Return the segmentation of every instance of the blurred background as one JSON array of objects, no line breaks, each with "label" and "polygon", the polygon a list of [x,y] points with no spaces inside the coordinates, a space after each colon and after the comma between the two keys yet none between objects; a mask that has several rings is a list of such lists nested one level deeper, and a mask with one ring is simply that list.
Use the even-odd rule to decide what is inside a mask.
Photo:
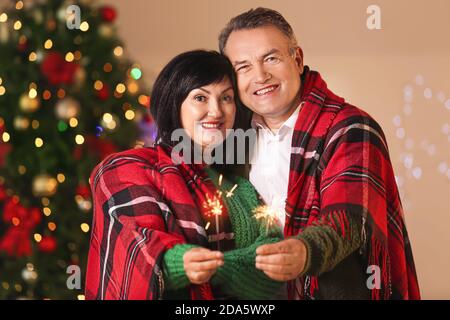
[{"label": "blurred background", "polygon": [[[240,1],[182,0],[49,1],[0,1],[0,206],[2,214],[0,225],[0,298],[40,299],[49,298],[83,299],[84,276],[79,289],[67,290],[67,265],[79,265],[83,275],[89,238],[92,205],[88,187],[89,172],[102,158],[114,151],[151,143],[156,129],[147,112],[151,87],[159,71],[172,57],[183,51],[200,48],[217,49],[217,35],[230,18],[253,7],[262,6],[278,10],[292,25],[305,55],[305,64],[320,72],[334,92],[370,113],[384,128],[402,199],[422,295],[426,299],[450,299],[450,231],[450,83],[447,79],[450,73],[450,1],[446,0],[370,0],[304,0]],[[69,30],[66,26],[65,9],[74,2],[81,7],[81,30]],[[367,9],[371,4],[380,7],[381,29],[369,30]]]}]

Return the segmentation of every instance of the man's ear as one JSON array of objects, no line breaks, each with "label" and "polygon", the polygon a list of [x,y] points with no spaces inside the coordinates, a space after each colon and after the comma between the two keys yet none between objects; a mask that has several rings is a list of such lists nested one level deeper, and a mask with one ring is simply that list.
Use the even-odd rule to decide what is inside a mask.
[{"label": "man's ear", "polygon": [[301,48],[300,47],[296,47],[295,50],[295,54],[294,58],[300,70],[300,74],[303,74],[304,69],[303,58],[303,52]]}]

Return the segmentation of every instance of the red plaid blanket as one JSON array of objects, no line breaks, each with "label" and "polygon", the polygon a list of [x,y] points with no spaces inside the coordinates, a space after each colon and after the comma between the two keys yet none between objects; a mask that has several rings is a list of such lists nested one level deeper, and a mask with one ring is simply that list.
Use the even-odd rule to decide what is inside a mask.
[{"label": "red plaid blanket", "polygon": [[[374,265],[381,267],[381,288],[372,290],[372,299],[420,299],[418,283],[411,248],[404,221],[402,206],[391,163],[385,137],[381,128],[367,113],[349,104],[331,92],[319,73],[306,69],[307,74],[303,83],[302,100],[304,104],[298,117],[293,136],[288,195],[286,208],[287,214],[285,232],[286,236],[296,235],[308,226],[324,224],[331,226],[344,237],[345,226],[349,215],[357,215],[361,219],[363,227],[361,231],[364,241],[361,253],[365,258],[367,266]],[[320,276],[300,278],[300,283],[289,282],[289,297],[299,296],[305,298],[313,298],[315,290],[320,284]],[[340,223],[334,223],[336,217]]]}]

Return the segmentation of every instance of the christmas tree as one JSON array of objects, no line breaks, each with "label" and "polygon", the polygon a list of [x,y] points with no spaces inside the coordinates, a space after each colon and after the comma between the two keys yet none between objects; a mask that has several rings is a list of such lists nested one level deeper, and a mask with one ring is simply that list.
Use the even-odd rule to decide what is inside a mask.
[{"label": "christmas tree", "polygon": [[[149,96],[142,83],[140,65],[132,64],[126,56],[123,43],[118,39],[114,23],[117,14],[113,7],[101,6],[86,0],[74,1],[42,0],[38,1],[13,1],[0,9],[0,213],[0,299],[28,298],[33,299],[83,299],[84,277],[92,217],[92,202],[88,179],[93,167],[109,154],[141,144],[140,127],[144,127],[148,138],[151,121],[148,115]],[[67,273],[71,266],[79,266],[81,273],[81,288],[73,281],[75,288],[67,285],[68,277],[78,273]]]}]

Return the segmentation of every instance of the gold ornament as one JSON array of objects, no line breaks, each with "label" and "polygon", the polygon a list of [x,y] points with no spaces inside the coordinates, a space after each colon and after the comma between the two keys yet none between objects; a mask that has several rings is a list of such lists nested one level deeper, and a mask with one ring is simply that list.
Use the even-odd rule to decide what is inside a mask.
[{"label": "gold ornament", "polygon": [[109,38],[113,36],[114,32],[114,30],[110,25],[106,24],[102,24],[99,28],[99,33],[102,37],[107,38]]},{"label": "gold ornament", "polygon": [[70,97],[57,101],[59,102],[56,103],[55,110],[56,114],[59,119],[66,120],[73,118],[78,116],[80,109],[80,105],[78,101]]},{"label": "gold ornament", "polygon": [[84,68],[83,67],[79,67],[75,73],[74,76],[75,84],[77,88],[79,88],[85,83],[86,77],[86,72]]},{"label": "gold ornament", "polygon": [[56,192],[58,184],[57,180],[53,177],[47,174],[40,174],[33,179],[32,186],[32,191],[34,196],[39,197],[46,197],[54,195]]},{"label": "gold ornament", "polygon": [[21,95],[19,102],[20,109],[25,112],[26,112],[30,113],[35,111],[39,108],[40,104],[40,102],[39,98],[30,98],[28,93],[25,93]]},{"label": "gold ornament", "polygon": [[29,284],[36,282],[38,275],[36,271],[35,270],[33,265],[29,263],[26,268],[23,269],[21,274],[24,281]]},{"label": "gold ornament", "polygon": [[16,116],[14,119],[14,128],[17,130],[22,131],[20,130],[25,130],[29,127],[30,123],[30,120],[27,118],[20,116]]}]

